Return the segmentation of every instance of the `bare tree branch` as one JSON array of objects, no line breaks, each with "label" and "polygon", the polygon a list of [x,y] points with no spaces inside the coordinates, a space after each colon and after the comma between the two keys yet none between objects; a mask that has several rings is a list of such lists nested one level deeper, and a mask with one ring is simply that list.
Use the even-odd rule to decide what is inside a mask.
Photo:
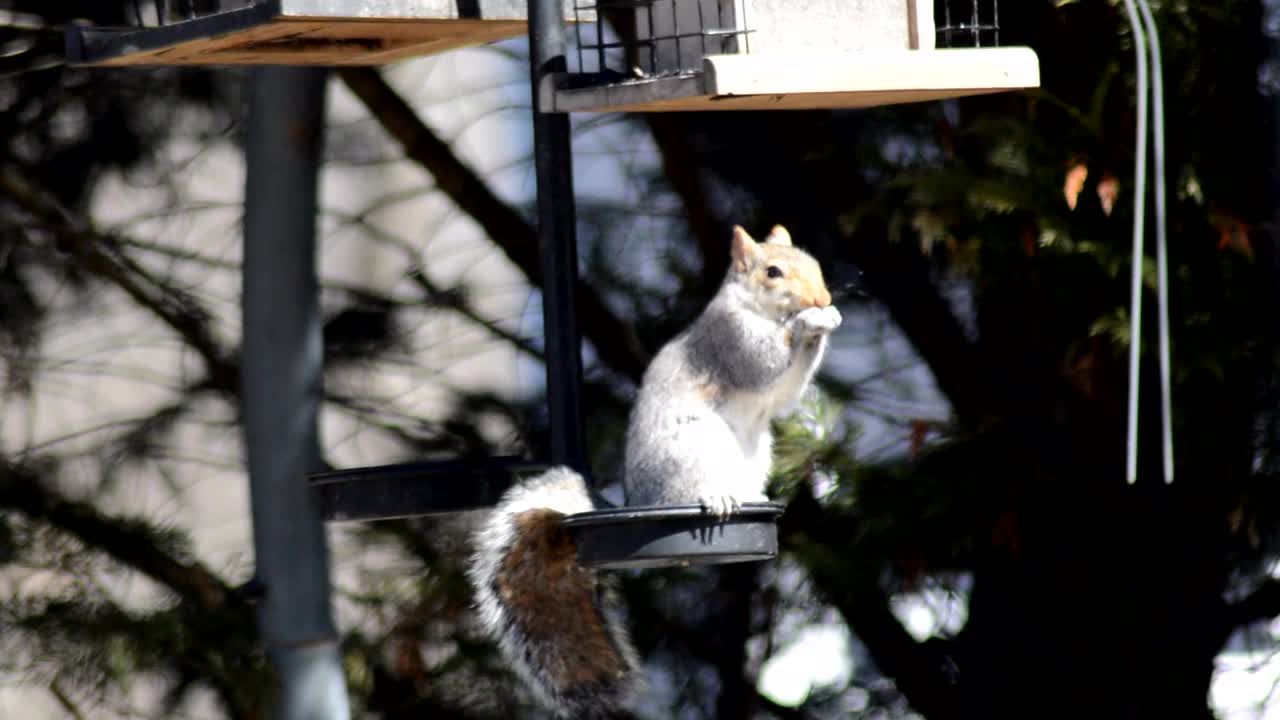
[{"label": "bare tree branch", "polygon": [[715,218],[692,151],[688,144],[684,118],[675,118],[672,114],[654,113],[645,117],[662,159],[664,174],[672,189],[681,199],[686,211],[690,229],[702,256],[702,282],[706,288],[716,288],[721,281],[728,266],[728,233]]},{"label": "bare tree branch", "polygon": [[[694,153],[688,142],[688,119],[684,114],[646,113],[644,117],[662,160],[664,176],[683,203],[691,232],[702,257],[701,279],[705,288],[713,289],[719,285],[728,266],[728,232],[722,228],[711,210],[711,206]],[[627,68],[640,65],[635,14],[626,10],[601,8],[601,14],[625,42],[630,43],[625,50]]]},{"label": "bare tree branch", "polygon": [[[407,156],[419,164],[434,177],[437,185],[455,204],[474,219],[522,272],[534,283],[541,284],[541,268],[535,229],[519,212],[498,198],[481,178],[455,155],[449,145],[440,139],[375,69],[353,67],[340,69],[337,73],[388,133],[402,145]],[[584,334],[592,343],[601,359],[614,369],[638,381],[649,360],[631,326],[613,313],[594,289],[580,281],[577,288],[577,306]]]},{"label": "bare tree branch", "polygon": [[464,299],[460,293],[448,291],[437,286],[423,272],[414,272],[412,278],[415,284],[421,289],[426,300],[434,306],[453,310],[485,329],[496,337],[509,343],[516,349],[537,359],[543,359],[543,353],[526,338],[506,330],[497,323],[483,316]]}]

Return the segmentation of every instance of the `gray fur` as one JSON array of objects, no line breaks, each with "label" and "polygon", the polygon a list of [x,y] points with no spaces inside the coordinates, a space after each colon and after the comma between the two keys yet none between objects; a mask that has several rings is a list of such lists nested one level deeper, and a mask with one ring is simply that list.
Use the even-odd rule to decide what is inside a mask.
[{"label": "gray fur", "polygon": [[[567,515],[594,510],[586,484],[581,475],[565,467],[554,467],[513,487],[502,498],[476,532],[474,554],[466,573],[474,589],[480,627],[495,640],[502,656],[534,693],[538,702],[561,717],[603,717],[618,710],[632,698],[640,686],[639,661],[626,630],[618,619],[605,592],[600,592],[590,604],[592,609],[579,622],[602,629],[610,638],[613,657],[588,659],[603,664],[621,665],[629,669],[620,676],[584,687],[572,687],[556,681],[564,675],[566,658],[577,658],[553,641],[534,641],[525,629],[532,625],[533,618],[523,616],[500,594],[497,582],[502,567],[516,539],[515,521],[520,514],[529,510],[548,509]],[[570,642],[574,634],[573,629],[566,629],[564,642]],[[539,582],[544,587],[554,579],[543,575]],[[560,589],[552,588],[552,594],[560,594]]]},{"label": "gray fur", "polygon": [[[734,264],[720,290],[697,320],[661,350],[647,369],[631,416],[626,439],[625,489],[629,506],[700,503],[705,509],[724,517],[745,501],[762,500],[772,459],[771,420],[789,413],[807,387],[825,352],[828,334],[840,324],[840,313],[831,306],[815,260],[790,246],[790,236],[780,227],[770,234],[771,249],[766,254],[739,228],[735,229]],[[509,489],[475,535],[475,552],[467,574],[475,590],[480,624],[496,641],[503,656],[543,704],[562,717],[609,717],[630,701],[640,685],[639,662],[626,631],[597,587],[595,576],[577,565],[558,517],[594,509],[583,477],[559,466]],[[752,279],[752,271],[764,272],[768,256],[796,271],[799,282]]]},{"label": "gray fur", "polygon": [[784,315],[765,303],[743,274],[731,270],[722,287],[694,323],[665,346],[652,361],[643,378],[627,431],[625,478],[627,504],[634,506],[698,503],[722,516],[743,502],[765,500],[765,488],[772,459],[771,420],[790,412],[811,380],[826,350],[827,336],[841,321],[834,307],[812,307]]}]

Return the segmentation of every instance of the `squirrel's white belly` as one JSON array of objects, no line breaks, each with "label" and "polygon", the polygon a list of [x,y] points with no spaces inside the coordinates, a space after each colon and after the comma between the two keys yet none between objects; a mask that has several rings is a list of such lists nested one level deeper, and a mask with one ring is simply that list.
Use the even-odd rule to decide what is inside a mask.
[{"label": "squirrel's white belly", "polygon": [[759,395],[736,394],[724,399],[717,409],[718,413],[733,430],[740,442],[745,455],[752,455],[762,435],[767,435],[770,431],[770,410]]},{"label": "squirrel's white belly", "polygon": [[719,412],[733,431],[742,450],[744,465],[744,475],[739,482],[741,495],[762,496],[772,464],[772,437],[770,423],[772,414],[769,407],[761,401],[761,396],[753,394],[727,398],[721,405]]},{"label": "squirrel's white belly", "polygon": [[637,410],[646,419],[640,425],[633,423],[628,433],[624,482],[628,505],[652,505],[699,502],[708,497],[727,496],[743,501],[762,500],[772,457],[767,417],[754,412],[752,422],[744,424],[722,405],[715,407],[708,404],[641,402]]}]

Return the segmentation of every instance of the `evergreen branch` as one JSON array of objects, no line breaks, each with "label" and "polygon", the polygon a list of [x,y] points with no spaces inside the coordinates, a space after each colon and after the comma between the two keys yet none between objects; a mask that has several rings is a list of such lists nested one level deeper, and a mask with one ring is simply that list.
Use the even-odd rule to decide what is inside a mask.
[{"label": "evergreen branch", "polygon": [[367,702],[369,710],[376,712],[383,720],[418,720],[422,718],[437,718],[441,720],[478,720],[477,716],[463,709],[449,706],[429,699],[417,688],[412,680],[401,677],[379,663],[372,668],[371,677],[371,688]]},{"label": "evergreen branch", "polygon": [[747,663],[747,647],[751,634],[752,599],[759,583],[759,567],[753,564],[727,566],[720,569],[718,580],[720,591],[725,599],[725,604],[717,621],[722,649],[714,660],[720,680],[720,687],[716,703],[717,718],[749,718],[756,697],[755,686],[743,673]]},{"label": "evergreen branch", "polygon": [[891,240],[887,222],[882,218],[867,216],[862,218],[846,244],[850,257],[863,272],[863,281],[872,295],[882,303],[925,363],[962,425],[978,426],[997,414],[991,389],[985,379],[975,349],[934,281],[926,258],[908,244]]},{"label": "evergreen branch", "polygon": [[850,567],[847,554],[840,551],[857,532],[846,517],[835,518],[826,513],[810,492],[797,492],[781,522],[780,531],[785,542],[807,569],[811,578],[823,597],[839,611],[850,629],[869,651],[878,669],[893,680],[897,689],[919,713],[933,720],[946,720],[963,717],[958,688],[946,672],[948,660],[940,654],[935,644],[917,642],[891,612],[888,594],[879,586],[879,567]]},{"label": "evergreen branch", "polygon": [[[103,514],[87,503],[70,500],[48,486],[27,467],[17,467],[0,459],[0,506],[21,513],[34,520],[41,521],[70,535],[89,547],[138,572],[170,590],[184,602],[204,613],[231,612],[233,616],[247,620],[247,632],[253,633],[251,609],[242,597],[200,562],[183,558],[181,554],[165,548],[157,532],[143,520]],[[215,670],[206,669],[201,677],[213,688],[232,719],[249,720],[260,717],[252,699],[245,696],[244,688]],[[219,652],[202,646],[197,651]],[[243,655],[234,658],[238,662],[245,662]]]},{"label": "evergreen branch", "polygon": [[68,499],[49,487],[28,468],[11,465],[0,459],[0,505],[22,513],[30,518],[46,522],[144,575],[205,611],[221,608],[236,596],[230,587],[200,562],[182,559],[162,547],[154,530],[142,520],[111,516],[100,512],[89,504]]},{"label": "evergreen branch", "polygon": [[1280,579],[1270,578],[1263,582],[1247,596],[1240,600],[1227,606],[1223,642],[1234,629],[1259,621],[1272,619],[1280,615]]},{"label": "evergreen branch", "polygon": [[[721,699],[730,687],[740,694],[737,706],[731,709],[731,714],[726,714],[719,697],[716,718],[748,717],[753,704],[784,720],[803,720],[810,716],[803,707],[791,707],[780,704],[756,690],[756,679],[743,674],[742,664],[732,664],[726,661],[726,643],[714,634],[702,632],[700,628],[688,628],[665,617],[647,621],[661,623],[665,633],[674,638],[694,657],[716,667],[720,677],[729,679],[722,683]],[[739,659],[745,658],[745,638],[741,641],[744,652],[731,652],[727,654]]]},{"label": "evergreen branch", "polygon": [[[401,144],[406,154],[433,176],[439,189],[482,227],[490,238],[532,282],[542,285],[542,272],[535,228],[515,209],[497,197],[484,181],[455,154],[417,115],[412,108],[375,69],[351,67],[338,70],[338,74],[390,136]],[[584,336],[591,341],[602,361],[634,380],[639,379],[649,359],[630,325],[614,314],[595,290],[580,280],[576,289],[578,311]]]},{"label": "evergreen branch", "polygon": [[49,690],[58,703],[69,716],[74,720],[85,720],[85,716],[78,705],[62,687],[56,679],[49,683]]},{"label": "evergreen branch", "polygon": [[64,246],[81,257],[90,270],[113,284],[175,331],[205,361],[210,387],[233,394],[238,390],[239,367],[212,335],[204,313],[192,299],[157,280],[121,251],[119,245],[113,237],[95,230],[86,219],[77,217],[61,205],[52,194],[21,179],[13,171],[0,172],[0,185],[22,209],[58,236]]},{"label": "evergreen branch", "polygon": [[766,696],[757,692],[755,696],[758,703],[768,712],[774,716],[783,720],[805,720],[811,716],[803,709],[803,705],[799,707],[793,707],[780,704]]}]

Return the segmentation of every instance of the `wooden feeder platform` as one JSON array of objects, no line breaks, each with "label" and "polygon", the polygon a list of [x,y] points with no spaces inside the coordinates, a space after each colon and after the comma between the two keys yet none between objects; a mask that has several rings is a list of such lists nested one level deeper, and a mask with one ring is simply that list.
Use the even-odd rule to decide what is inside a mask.
[{"label": "wooden feeder platform", "polygon": [[66,31],[67,55],[70,64],[112,67],[162,65],[378,65],[461,47],[493,42],[525,35],[528,30],[526,1],[522,0],[270,0],[212,14],[153,27],[120,28],[73,25]]},{"label": "wooden feeder platform", "polygon": [[586,87],[568,87],[569,75],[552,78],[541,90],[540,105],[544,111],[569,112],[620,112],[855,108],[936,100],[1039,87],[1039,60],[1032,49],[1021,47],[997,47],[993,48],[914,49],[827,53],[777,53],[710,55],[703,58],[701,72]]}]

